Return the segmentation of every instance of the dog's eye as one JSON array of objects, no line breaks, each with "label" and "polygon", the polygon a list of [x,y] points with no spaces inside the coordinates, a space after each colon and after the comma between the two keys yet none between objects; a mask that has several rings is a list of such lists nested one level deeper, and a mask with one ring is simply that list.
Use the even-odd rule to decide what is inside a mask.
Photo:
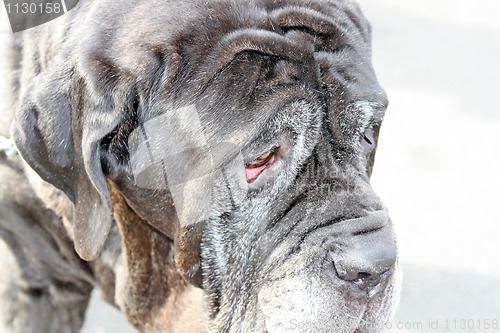
[{"label": "dog's eye", "polygon": [[376,135],[375,131],[373,127],[369,127],[365,132],[363,138],[364,143],[368,145],[369,146],[373,146],[375,142],[375,135]]},{"label": "dog's eye", "polygon": [[260,156],[256,159],[250,162],[245,166],[248,168],[257,168],[262,166],[268,162],[271,158],[273,156],[273,152],[272,151],[268,151]]},{"label": "dog's eye", "polygon": [[373,144],[372,139],[370,139],[365,133],[364,137],[364,141],[370,145],[371,145]]},{"label": "dog's eye", "polygon": [[260,156],[256,159],[246,164],[246,172],[247,182],[249,183],[255,180],[260,174],[268,165],[273,163],[275,158],[275,151],[271,150]]}]

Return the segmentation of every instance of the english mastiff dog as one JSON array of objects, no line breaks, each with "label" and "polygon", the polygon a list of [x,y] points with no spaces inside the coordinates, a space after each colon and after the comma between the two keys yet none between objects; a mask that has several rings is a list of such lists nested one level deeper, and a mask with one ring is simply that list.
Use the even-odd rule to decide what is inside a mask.
[{"label": "english mastiff dog", "polygon": [[379,332],[392,315],[398,296],[397,252],[393,229],[387,210],[369,185],[379,130],[387,104],[386,96],[376,80],[370,59],[370,27],[356,4],[346,0],[217,0],[81,1],[67,14],[41,26],[15,34],[2,57],[8,73],[9,102],[3,102],[2,124],[12,129],[1,133],[3,142],[13,142],[17,148],[0,151],[0,229],[1,241],[0,320],[3,332],[77,332],[81,328],[91,292],[94,288],[141,332],[317,332],[364,333]]}]

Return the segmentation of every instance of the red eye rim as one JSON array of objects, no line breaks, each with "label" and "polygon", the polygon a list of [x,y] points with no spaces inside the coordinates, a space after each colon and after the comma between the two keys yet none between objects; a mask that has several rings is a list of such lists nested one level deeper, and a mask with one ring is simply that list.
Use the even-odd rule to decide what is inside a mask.
[{"label": "red eye rim", "polygon": [[245,168],[246,170],[246,174],[247,182],[250,183],[256,180],[259,176],[270,164],[274,163],[275,159],[275,150],[269,150],[269,151],[261,155],[256,159],[246,164]]}]

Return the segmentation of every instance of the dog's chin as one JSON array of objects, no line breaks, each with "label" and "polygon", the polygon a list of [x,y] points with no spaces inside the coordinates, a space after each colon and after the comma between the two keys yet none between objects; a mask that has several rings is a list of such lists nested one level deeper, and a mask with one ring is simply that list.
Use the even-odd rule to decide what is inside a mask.
[{"label": "dog's chin", "polygon": [[265,327],[263,331],[271,333],[280,332],[326,332],[349,333],[371,333],[380,332],[384,324],[391,319],[393,310],[397,301],[396,279],[393,273],[385,287],[374,295],[353,292],[353,288],[340,281],[333,279],[326,280],[305,275],[292,276],[270,282],[265,283],[258,294],[258,311],[261,312]]}]

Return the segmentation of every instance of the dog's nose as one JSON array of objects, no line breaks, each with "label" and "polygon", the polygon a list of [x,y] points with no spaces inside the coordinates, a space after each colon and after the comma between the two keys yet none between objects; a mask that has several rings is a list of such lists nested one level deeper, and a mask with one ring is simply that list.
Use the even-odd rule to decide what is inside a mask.
[{"label": "dog's nose", "polygon": [[343,262],[335,262],[334,264],[337,275],[343,280],[350,282],[357,286],[360,289],[364,291],[370,291],[374,288],[381,284],[382,279],[392,268],[395,264],[389,265],[378,266],[370,265],[353,265],[349,263]]},{"label": "dog's nose", "polygon": [[332,256],[336,273],[340,279],[351,282],[358,286],[361,290],[368,291],[379,285],[386,274],[385,273],[389,271],[395,266],[397,258],[397,250],[392,228],[388,223],[388,219],[387,214],[372,214],[365,217],[345,222],[354,224],[347,227],[348,231],[345,236],[339,242],[339,246],[336,250],[332,251]]}]

